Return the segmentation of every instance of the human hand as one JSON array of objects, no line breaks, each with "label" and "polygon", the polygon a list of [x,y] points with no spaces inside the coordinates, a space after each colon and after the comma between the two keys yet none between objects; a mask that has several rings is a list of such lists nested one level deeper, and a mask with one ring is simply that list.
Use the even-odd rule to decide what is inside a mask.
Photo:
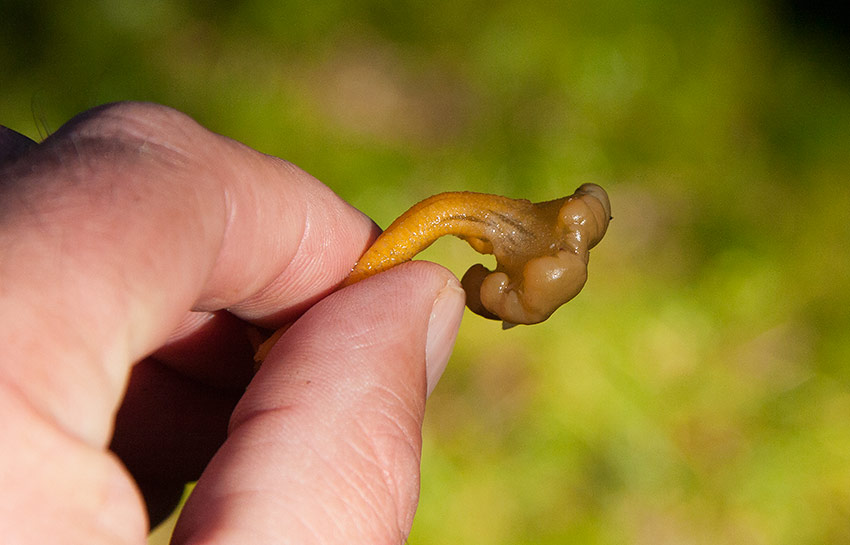
[{"label": "human hand", "polygon": [[[445,367],[462,313],[464,295],[457,280],[442,267],[423,262],[409,263],[339,291],[333,291],[378,231],[371,222],[316,180],[291,165],[204,130],[186,116],[161,106],[127,103],[98,108],[75,118],[40,145],[0,127],[0,432],[0,537],[8,543],[144,543],[147,527],[144,504],[156,518],[168,509],[186,481],[201,477],[176,527],[174,543],[402,543],[409,532],[418,496],[420,433],[425,399]],[[246,324],[275,327],[299,318],[268,356],[258,374],[251,379],[252,349]]]}]

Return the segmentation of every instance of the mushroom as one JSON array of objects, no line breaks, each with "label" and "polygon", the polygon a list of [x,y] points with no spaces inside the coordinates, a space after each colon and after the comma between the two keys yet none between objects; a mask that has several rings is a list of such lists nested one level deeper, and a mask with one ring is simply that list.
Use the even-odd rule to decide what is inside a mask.
[{"label": "mushroom", "polygon": [[[606,192],[597,184],[583,184],[571,196],[539,203],[474,192],[451,192],[435,195],[416,204],[393,222],[362,256],[341,286],[347,286],[409,260],[444,235],[454,235],[466,241],[479,253],[494,255],[498,263],[494,272],[479,264],[473,265],[464,275],[461,282],[467,295],[467,306],[472,312],[491,319],[502,319],[504,329],[519,324],[534,324],[546,320],[557,308],[577,295],[586,282],[589,252],[604,236],[611,218],[610,204]],[[254,359],[259,365],[288,326],[284,326],[259,346]]]},{"label": "mushroom", "polygon": [[411,259],[441,236],[450,234],[465,240],[479,253],[495,255],[497,264],[494,272],[479,264],[473,265],[461,279],[467,295],[467,307],[485,318],[502,319],[504,327],[520,324],[532,324],[544,321],[560,306],[576,296],[586,282],[589,252],[604,236],[611,216],[609,199],[605,191],[597,184],[583,184],[573,195],[555,200],[537,203],[494,195],[470,192],[453,192],[434,195],[415,205],[392,223],[376,240],[357,263],[343,285],[349,285]]}]

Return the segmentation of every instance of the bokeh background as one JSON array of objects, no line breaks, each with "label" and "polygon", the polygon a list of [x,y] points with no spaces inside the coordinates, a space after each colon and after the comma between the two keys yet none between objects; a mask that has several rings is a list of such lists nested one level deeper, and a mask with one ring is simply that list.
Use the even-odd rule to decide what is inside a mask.
[{"label": "bokeh background", "polygon": [[[0,18],[0,123],[42,139],[76,113],[105,102],[128,99],[157,101],[183,110],[210,128],[302,166],[384,226],[411,204],[435,192],[464,189],[539,200],[564,196],[586,180],[608,188],[615,216],[606,238],[591,254],[590,280],[583,293],[542,325],[500,331],[499,324],[467,315],[448,370],[429,403],[424,434],[422,499],[409,543],[544,544],[783,544],[850,543],[850,63],[846,22],[825,3],[742,1],[579,0],[571,2],[515,0],[172,1],[1,2]],[[455,239],[439,241],[426,255],[460,274],[480,256]],[[152,535],[151,543],[166,543],[168,524]]]}]

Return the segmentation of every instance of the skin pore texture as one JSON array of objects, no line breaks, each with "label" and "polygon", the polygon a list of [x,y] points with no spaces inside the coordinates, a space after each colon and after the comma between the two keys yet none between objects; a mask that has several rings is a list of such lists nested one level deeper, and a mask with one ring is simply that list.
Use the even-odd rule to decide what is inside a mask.
[{"label": "skin pore texture", "polygon": [[[472,265],[462,280],[469,310],[486,318],[502,320],[505,328],[520,324],[533,324],[543,322],[559,307],[576,296],[586,283],[589,251],[603,238],[611,218],[610,201],[604,189],[597,185],[588,183],[581,186],[572,195],[559,199],[538,203],[495,195],[471,192],[451,192],[434,195],[413,206],[393,222],[375,241],[358,261],[342,285],[348,286],[410,260],[442,236],[454,235],[468,242],[478,253],[494,255],[498,263],[492,272],[480,264]],[[280,330],[260,346],[255,359],[260,363],[286,328]]]}]

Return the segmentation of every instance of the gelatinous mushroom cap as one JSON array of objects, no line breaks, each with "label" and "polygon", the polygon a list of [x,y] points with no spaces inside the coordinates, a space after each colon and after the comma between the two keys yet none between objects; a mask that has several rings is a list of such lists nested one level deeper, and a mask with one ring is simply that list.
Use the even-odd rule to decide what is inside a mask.
[{"label": "gelatinous mushroom cap", "polygon": [[610,204],[607,194],[599,185],[585,183],[570,197],[536,204],[525,201],[516,201],[510,212],[501,211],[486,219],[492,226],[486,238],[479,239],[464,237],[476,250],[496,255],[497,265],[494,272],[479,264],[472,266],[463,277],[462,283],[467,293],[467,305],[473,312],[488,318],[504,320],[506,326],[513,324],[533,324],[546,320],[557,308],[577,295],[586,282],[589,250],[601,240],[607,229],[611,215]]}]

